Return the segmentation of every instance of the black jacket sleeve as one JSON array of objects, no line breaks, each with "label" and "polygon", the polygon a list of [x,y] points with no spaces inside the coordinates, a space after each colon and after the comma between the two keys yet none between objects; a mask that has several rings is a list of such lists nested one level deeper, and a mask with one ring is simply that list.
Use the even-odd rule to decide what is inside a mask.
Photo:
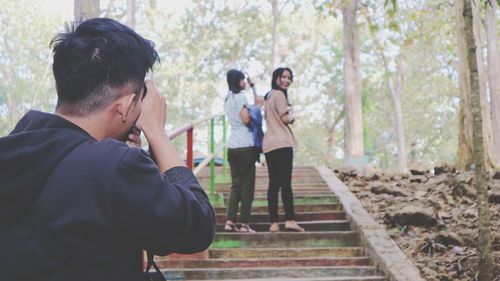
[{"label": "black jacket sleeve", "polygon": [[172,253],[195,253],[206,249],[212,242],[215,232],[215,216],[206,194],[191,171],[185,167],[174,167],[161,174],[156,165],[143,150],[130,147],[125,153],[118,166],[113,181],[113,193],[115,194],[113,202],[113,215],[116,219],[117,227],[126,233],[144,249],[155,255],[166,255]]}]

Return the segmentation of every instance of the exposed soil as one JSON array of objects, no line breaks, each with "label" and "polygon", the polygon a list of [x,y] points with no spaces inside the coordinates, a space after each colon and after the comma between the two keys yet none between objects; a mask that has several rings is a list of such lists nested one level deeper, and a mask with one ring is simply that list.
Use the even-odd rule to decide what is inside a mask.
[{"label": "exposed soil", "polygon": [[[457,172],[454,168],[447,165],[442,165],[436,168],[434,173],[420,169],[412,170],[412,174],[402,174],[382,172],[373,167],[368,167],[361,173],[349,168],[332,168],[338,178],[346,184],[378,222],[384,225],[396,243],[413,262],[426,280],[476,280],[478,257],[476,249],[478,239],[477,216],[475,197],[475,191],[472,186],[473,172]],[[500,173],[490,175],[489,185],[490,193],[491,229],[493,240],[492,246],[495,258],[495,275],[500,281],[500,178]]]}]

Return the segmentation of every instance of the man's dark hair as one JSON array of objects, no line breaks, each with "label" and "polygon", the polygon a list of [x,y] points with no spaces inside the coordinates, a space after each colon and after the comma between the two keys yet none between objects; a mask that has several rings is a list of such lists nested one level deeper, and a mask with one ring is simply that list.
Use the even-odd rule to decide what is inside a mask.
[{"label": "man's dark hair", "polygon": [[232,69],[227,72],[227,81],[229,90],[234,93],[238,93],[242,90],[240,85],[240,81],[244,79],[244,75],[241,71],[233,69]]},{"label": "man's dark hair", "polygon": [[[272,90],[278,90],[283,91],[285,95],[287,98],[288,100],[287,91],[288,90],[284,89],[280,88],[277,82],[278,78],[281,77],[284,71],[289,71],[291,76],[291,81],[293,81],[293,73],[290,68],[286,67],[281,67],[276,69],[275,69],[272,74],[271,86]],[[265,96],[264,98],[267,99],[270,92],[268,92]]]},{"label": "man's dark hair", "polygon": [[125,86],[131,86],[135,93],[139,93],[142,88],[146,72],[152,69],[155,62],[160,60],[158,54],[154,49],[154,43],[143,38],[130,28],[114,20],[106,18],[94,18],[84,21],[78,25],[74,23],[66,27],[66,31],[55,36],[50,45],[53,50],[53,72],[55,78],[58,98],[57,109],[66,114],[84,116],[101,109],[120,97],[119,89]]}]

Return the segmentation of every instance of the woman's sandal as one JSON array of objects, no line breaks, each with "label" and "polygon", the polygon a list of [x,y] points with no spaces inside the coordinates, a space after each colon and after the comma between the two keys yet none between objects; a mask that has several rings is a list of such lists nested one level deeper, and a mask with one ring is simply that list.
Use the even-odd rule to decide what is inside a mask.
[{"label": "woman's sandal", "polygon": [[230,222],[226,222],[224,228],[225,231],[228,232],[238,232],[241,230],[239,229],[238,229],[234,223]]},{"label": "woman's sandal", "polygon": [[256,231],[251,228],[250,227],[248,224],[241,224],[239,231],[241,233],[256,233]]}]

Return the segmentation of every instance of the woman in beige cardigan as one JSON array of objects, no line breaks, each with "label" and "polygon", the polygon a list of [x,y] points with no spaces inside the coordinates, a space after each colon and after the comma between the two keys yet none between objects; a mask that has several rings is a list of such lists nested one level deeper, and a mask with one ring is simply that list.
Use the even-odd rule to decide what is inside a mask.
[{"label": "woman in beige cardigan", "polygon": [[295,222],[295,216],[291,183],[293,164],[293,150],[297,145],[295,137],[289,126],[294,120],[292,108],[288,101],[287,90],[293,81],[293,72],[288,68],[278,68],[273,72],[272,83],[272,89],[265,97],[264,111],[267,130],[264,135],[263,144],[263,151],[265,155],[269,174],[268,203],[268,208],[271,224],[269,232],[279,232],[278,215],[278,194],[281,188],[281,194],[285,212],[285,230],[301,232],[306,231]]}]

